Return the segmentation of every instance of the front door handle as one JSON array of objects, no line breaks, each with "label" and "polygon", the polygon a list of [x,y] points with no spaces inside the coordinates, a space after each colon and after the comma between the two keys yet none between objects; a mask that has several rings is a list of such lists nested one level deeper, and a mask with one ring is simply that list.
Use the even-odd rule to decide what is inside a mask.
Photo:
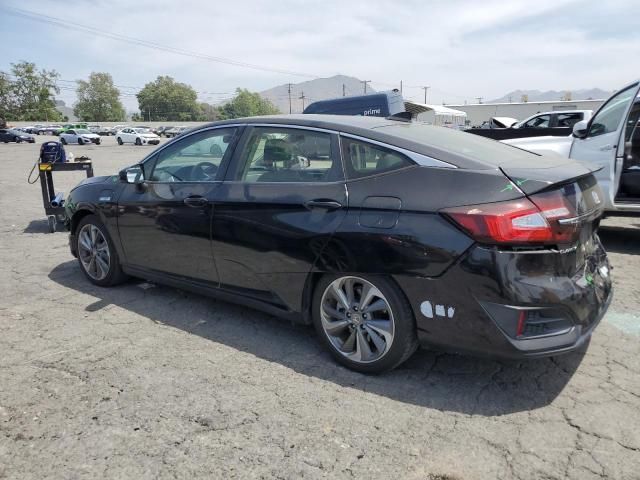
[{"label": "front door handle", "polygon": [[609,151],[614,149],[616,147],[609,144],[603,146],[598,150],[603,151]]},{"label": "front door handle", "polygon": [[313,209],[317,208],[321,209],[332,210],[338,209],[342,207],[342,203],[332,200],[311,200],[304,203],[305,207],[309,209]]},{"label": "front door handle", "polygon": [[202,207],[208,204],[206,198],[199,196],[191,196],[193,197],[188,197],[183,200],[184,204],[191,207]]}]

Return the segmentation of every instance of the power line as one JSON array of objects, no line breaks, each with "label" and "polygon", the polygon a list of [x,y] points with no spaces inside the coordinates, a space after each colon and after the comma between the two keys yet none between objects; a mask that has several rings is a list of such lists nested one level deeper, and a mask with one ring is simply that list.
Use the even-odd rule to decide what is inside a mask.
[{"label": "power line", "polygon": [[60,27],[70,28],[96,36],[98,36],[136,45],[189,57],[251,69],[304,77],[317,79],[318,75],[264,66],[253,64],[191,51],[111,32],[89,26],[47,15],[41,14],[27,10],[10,7],[3,5],[0,8],[4,9],[7,13],[24,18]]}]

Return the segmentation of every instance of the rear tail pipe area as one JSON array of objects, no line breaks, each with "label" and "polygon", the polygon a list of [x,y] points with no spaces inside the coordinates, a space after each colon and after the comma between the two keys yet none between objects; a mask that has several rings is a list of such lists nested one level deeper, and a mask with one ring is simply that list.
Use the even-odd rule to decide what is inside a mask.
[{"label": "rear tail pipe area", "polygon": [[50,203],[52,207],[62,207],[64,203],[64,192],[60,192],[56,194],[56,195],[51,201]]},{"label": "rear tail pipe area", "polygon": [[571,344],[577,340],[582,330],[581,326],[576,324],[568,313],[563,308],[543,307],[524,307],[505,305],[480,301],[481,306],[511,343],[520,351],[534,351]]}]

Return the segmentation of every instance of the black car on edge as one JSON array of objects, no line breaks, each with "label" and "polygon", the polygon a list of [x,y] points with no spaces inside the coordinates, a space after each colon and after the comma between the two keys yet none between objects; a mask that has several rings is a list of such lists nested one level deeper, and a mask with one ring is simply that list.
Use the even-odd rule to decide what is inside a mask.
[{"label": "black car on edge", "polygon": [[13,142],[19,143],[24,142],[31,143],[35,143],[35,139],[33,136],[21,131],[14,129],[10,129],[2,128],[0,131],[0,142],[6,143]]},{"label": "black car on edge", "polygon": [[377,372],[395,367],[408,358],[420,344],[452,350],[506,357],[530,357],[563,353],[583,345],[607,309],[612,295],[608,260],[596,233],[604,198],[589,168],[567,159],[545,157],[473,135],[448,129],[382,118],[317,115],[289,115],[230,120],[199,127],[158,148],[138,164],[121,171],[117,176],[88,178],[74,189],[65,203],[71,250],[89,280],[99,286],[116,285],[129,275],[231,300],[297,321],[313,324],[336,360],[358,371]]}]

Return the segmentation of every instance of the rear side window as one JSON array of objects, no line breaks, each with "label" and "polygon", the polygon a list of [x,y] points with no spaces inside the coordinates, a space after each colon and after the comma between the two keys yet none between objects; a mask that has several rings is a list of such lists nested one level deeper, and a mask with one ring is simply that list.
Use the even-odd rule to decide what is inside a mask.
[{"label": "rear side window", "polygon": [[285,182],[289,183],[328,182],[339,180],[341,175],[339,162],[332,151],[330,134],[311,130],[272,127],[255,127],[252,131],[245,148],[240,157],[240,170],[236,176],[236,180],[249,183],[260,182]]},{"label": "rear side window", "polygon": [[364,177],[389,172],[414,165],[414,163],[404,155],[393,150],[377,145],[353,139],[342,137],[343,158],[344,158],[347,177],[351,179]]},{"label": "rear side window", "polygon": [[572,113],[561,113],[557,114],[557,127],[567,127],[571,128],[576,123],[583,120],[583,114],[578,112]]}]

